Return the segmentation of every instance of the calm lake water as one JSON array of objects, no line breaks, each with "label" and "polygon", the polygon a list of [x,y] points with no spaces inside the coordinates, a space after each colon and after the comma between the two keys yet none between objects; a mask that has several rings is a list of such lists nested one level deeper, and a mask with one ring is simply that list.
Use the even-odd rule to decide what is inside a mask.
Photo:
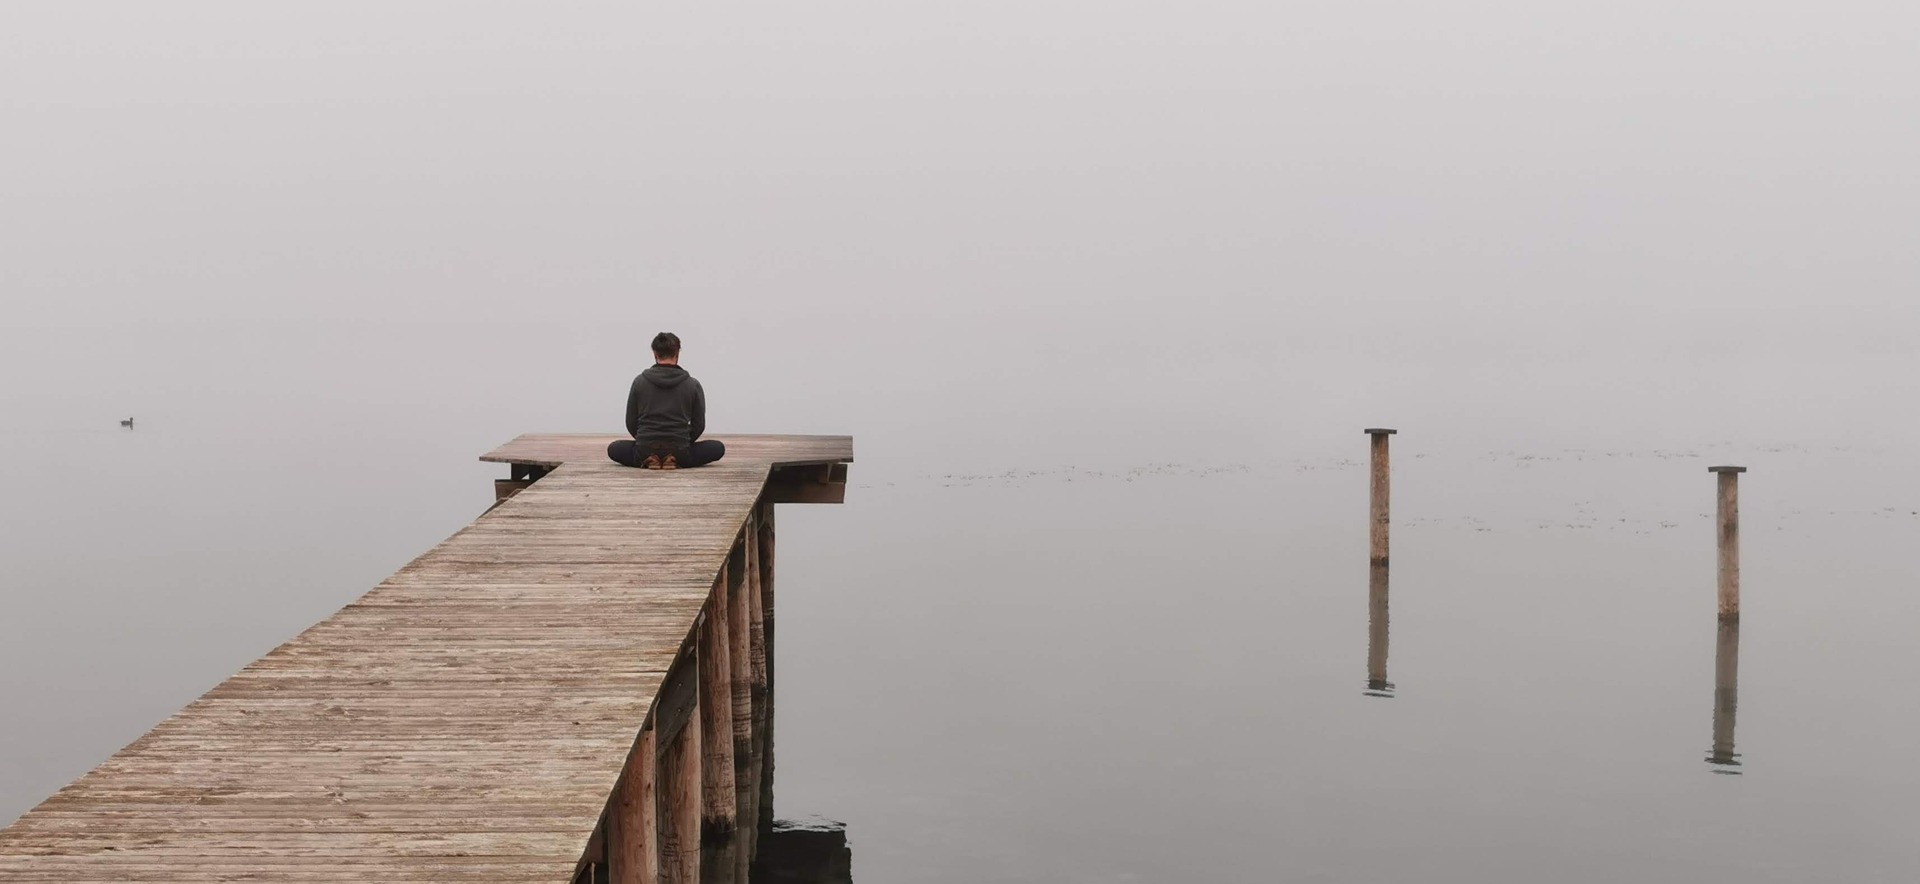
[{"label": "calm lake water", "polygon": [[[1046,441],[1079,425],[1069,413],[1020,429],[1035,441],[956,453],[935,433],[856,402],[803,428],[859,433],[848,504],[782,509],[778,806],[784,816],[821,815],[847,822],[857,879],[875,881],[1908,881],[1920,868],[1910,797],[1920,780],[1908,747],[1920,714],[1906,687],[1920,672],[1910,627],[1920,609],[1909,548],[1920,527],[1920,483],[1903,451],[1873,444],[1661,439],[1659,445],[1493,447],[1464,421],[1401,423],[1396,462],[1389,699],[1370,695],[1365,517],[1367,421],[1199,451],[1195,458],[1126,440],[1079,454]],[[449,365],[464,357],[466,333],[397,328],[289,344],[252,374],[201,370],[197,356],[160,357],[124,391],[142,416],[128,432],[99,395],[11,396],[0,458],[15,466],[5,497],[0,632],[0,819],[20,813],[234,670],[352,598],[484,509],[497,468],[471,458],[520,429],[605,429],[616,421],[624,378],[545,402],[419,371],[382,374],[382,350]],[[1713,765],[1716,644],[1711,463],[1744,463],[1745,589],[1732,765]],[[788,430],[731,400],[718,427]],[[358,349],[370,357],[330,383],[331,354]],[[38,344],[45,365],[64,365],[57,340]]]},{"label": "calm lake water", "polygon": [[[618,431],[625,393],[654,332],[677,331],[709,396],[713,432],[853,433],[858,457],[846,506],[786,509],[780,516],[778,809],[846,821],[857,879],[870,882],[1909,882],[1920,879],[1917,729],[1920,449],[1916,212],[1920,205],[1920,16],[1898,4],[1446,3],[888,3],[860,0],[778,6],[452,3],[16,3],[0,7],[0,539],[0,821],[25,810],[242,666],[343,605],[483,511],[503,470],[473,458],[522,431]],[[1365,456],[1367,426],[1397,426],[1388,690],[1370,690]],[[1732,693],[1714,619],[1713,477],[1718,463],[1744,464],[1745,608]]]}]

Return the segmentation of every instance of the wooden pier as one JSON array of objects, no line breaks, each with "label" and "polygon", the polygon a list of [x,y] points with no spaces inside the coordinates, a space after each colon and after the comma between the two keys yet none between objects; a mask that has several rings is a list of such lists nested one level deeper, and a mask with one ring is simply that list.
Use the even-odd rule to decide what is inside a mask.
[{"label": "wooden pier", "polygon": [[606,461],[607,436],[529,434],[481,457],[510,465],[495,507],[354,602],[253,663],[0,832],[0,882],[251,881],[324,882],[744,882],[758,834],[772,823],[774,504],[841,502],[853,446],[849,437],[723,436],[728,456],[713,466],[668,472],[630,469]]}]

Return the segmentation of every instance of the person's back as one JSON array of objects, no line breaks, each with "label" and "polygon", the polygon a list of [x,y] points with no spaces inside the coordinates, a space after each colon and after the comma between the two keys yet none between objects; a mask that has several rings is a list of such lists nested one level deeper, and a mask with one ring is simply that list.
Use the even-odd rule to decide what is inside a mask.
[{"label": "person's back", "polygon": [[635,378],[629,392],[625,417],[630,440],[617,440],[608,447],[609,458],[624,465],[660,469],[700,466],[721,459],[725,446],[717,440],[701,440],[705,427],[705,397],[701,383],[678,365],[680,341],[676,334],[662,332],[651,342],[656,364]]},{"label": "person's back", "polygon": [[661,363],[648,368],[635,378],[630,390],[626,412],[626,425],[630,436],[645,445],[661,443],[679,447],[696,440],[704,428],[704,392],[700,382],[677,364]]}]

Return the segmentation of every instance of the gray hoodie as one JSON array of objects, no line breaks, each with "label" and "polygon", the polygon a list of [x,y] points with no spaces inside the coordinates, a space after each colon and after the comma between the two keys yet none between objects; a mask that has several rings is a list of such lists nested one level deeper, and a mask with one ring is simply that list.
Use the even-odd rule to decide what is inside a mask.
[{"label": "gray hoodie", "polygon": [[701,437],[705,427],[705,407],[704,392],[700,382],[683,369],[675,365],[657,364],[636,377],[631,387],[626,409],[626,426],[630,434],[643,445],[668,445],[682,450]]}]

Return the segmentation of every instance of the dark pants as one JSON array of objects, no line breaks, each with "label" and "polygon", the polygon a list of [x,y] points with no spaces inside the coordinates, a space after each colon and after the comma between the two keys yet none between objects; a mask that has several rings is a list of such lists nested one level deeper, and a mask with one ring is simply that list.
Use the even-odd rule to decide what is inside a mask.
[{"label": "dark pants", "polygon": [[720,440],[706,439],[694,442],[688,447],[675,448],[670,445],[644,444],[627,438],[610,443],[607,452],[610,459],[625,466],[634,467],[642,466],[648,454],[656,454],[663,457],[669,454],[673,455],[678,467],[685,468],[702,466],[722,459],[725,452],[725,445]]}]

